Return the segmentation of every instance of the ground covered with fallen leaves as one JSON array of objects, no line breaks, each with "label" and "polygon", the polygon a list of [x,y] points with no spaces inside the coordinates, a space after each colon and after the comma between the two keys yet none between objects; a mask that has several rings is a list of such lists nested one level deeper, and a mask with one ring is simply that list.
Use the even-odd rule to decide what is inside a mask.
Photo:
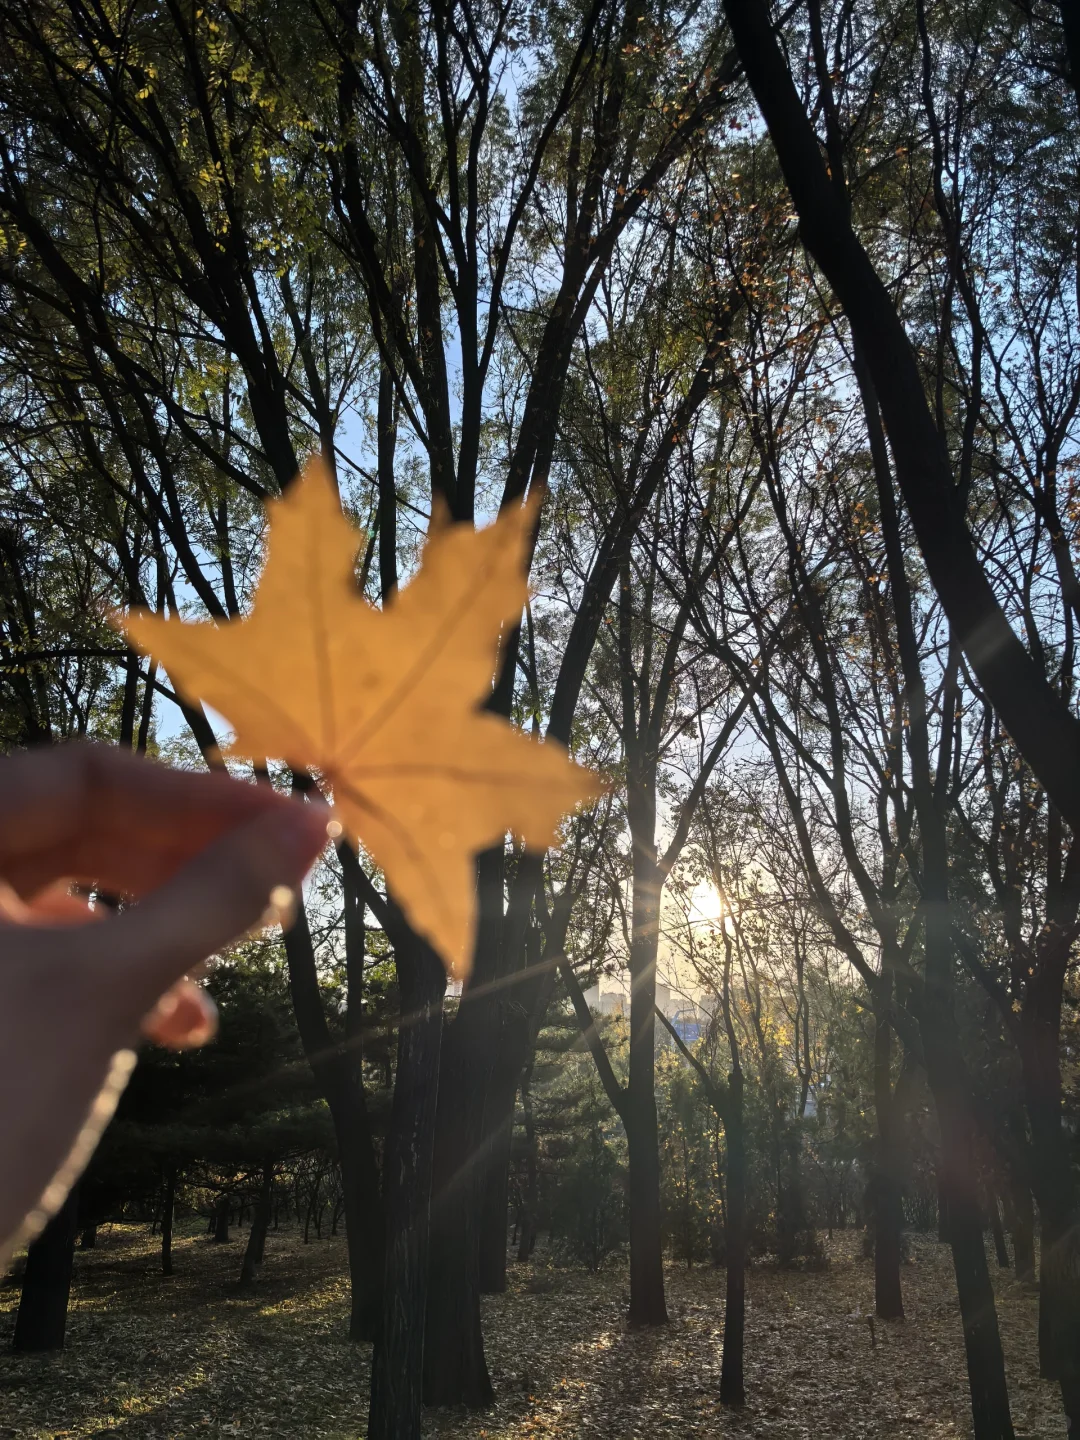
[{"label": "ground covered with fallen leaves", "polygon": [[[512,1268],[509,1294],[485,1300],[485,1330],[497,1404],[483,1416],[429,1411],[425,1434],[455,1440],[569,1440],[569,1436],[653,1440],[657,1437],[963,1437],[970,1434],[961,1333],[948,1251],[931,1240],[915,1236],[904,1274],[907,1320],[869,1327],[873,1287],[871,1265],[859,1257],[859,1236],[847,1232],[825,1241],[825,1267],[794,1272],[756,1263],[749,1277],[747,1356],[748,1406],[740,1413],[720,1409],[718,1398],[723,1315],[723,1272],[672,1267],[668,1271],[669,1327],[634,1333],[625,1327],[626,1273],[616,1262],[599,1277],[545,1263]],[[104,1227],[96,1250],[78,1253],[66,1350],[48,1358],[17,1358],[7,1348],[19,1292],[0,1289],[0,1435],[24,1440],[163,1440],[183,1436],[353,1440],[364,1434],[370,1354],[345,1339],[344,1245],[339,1238],[302,1245],[294,1235],[271,1235],[257,1290],[245,1296],[235,1288],[242,1245],[213,1246],[201,1233],[176,1238],[175,1276],[165,1280],[158,1271],[156,1243],[142,1228]],[[1055,1388],[1037,1378],[1036,1298],[995,1270],[1017,1435],[1052,1440],[1065,1435]]]}]

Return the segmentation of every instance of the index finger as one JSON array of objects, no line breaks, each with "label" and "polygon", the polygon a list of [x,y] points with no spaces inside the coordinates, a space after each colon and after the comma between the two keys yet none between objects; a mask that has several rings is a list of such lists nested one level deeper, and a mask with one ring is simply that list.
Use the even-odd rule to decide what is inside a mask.
[{"label": "index finger", "polygon": [[138,895],[160,884],[225,831],[265,812],[302,803],[274,792],[268,785],[247,784],[220,773],[196,773],[177,770],[117,748],[82,741],[21,752],[0,761],[0,874],[20,895],[29,896],[59,876],[95,882],[104,889]]}]

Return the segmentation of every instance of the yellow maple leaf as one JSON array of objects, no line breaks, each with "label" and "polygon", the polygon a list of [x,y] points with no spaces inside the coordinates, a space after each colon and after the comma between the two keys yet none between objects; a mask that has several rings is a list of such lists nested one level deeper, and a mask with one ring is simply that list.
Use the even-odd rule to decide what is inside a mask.
[{"label": "yellow maple leaf", "polygon": [[269,503],[267,554],[250,615],[221,624],[189,623],[134,610],[118,623],[133,645],[163,665],[185,698],[207,702],[233,725],[238,755],[279,758],[298,769],[317,771],[329,788],[338,817],[381,869],[413,928],[430,940],[453,973],[463,977],[470,967],[475,924],[474,855],[512,831],[531,846],[552,844],[561,818],[578,803],[601,793],[598,777],[571,761],[559,744],[534,740],[503,719],[479,709],[491,690],[502,626],[519,618],[527,593],[524,561],[533,507],[508,508],[487,530],[449,524],[429,536],[418,573],[381,611],[359,593],[354,572],[360,537],[343,513],[324,463],[314,459],[284,496]]}]

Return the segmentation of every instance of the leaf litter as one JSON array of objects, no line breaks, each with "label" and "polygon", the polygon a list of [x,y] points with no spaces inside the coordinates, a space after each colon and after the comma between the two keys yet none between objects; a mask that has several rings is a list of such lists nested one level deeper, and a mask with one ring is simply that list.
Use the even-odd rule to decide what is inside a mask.
[{"label": "leaf litter", "polygon": [[[847,1440],[965,1437],[971,1434],[960,1323],[948,1248],[922,1236],[912,1237],[913,1262],[903,1267],[906,1321],[868,1323],[873,1303],[872,1265],[859,1257],[860,1233],[847,1231],[823,1242],[828,1262],[822,1269],[785,1271],[761,1262],[750,1268],[746,1343],[747,1408],[725,1411],[718,1402],[723,1322],[723,1271],[668,1267],[668,1327],[632,1332],[625,1325],[626,1271],[615,1262],[598,1276],[545,1262],[510,1267],[509,1291],[484,1300],[487,1353],[498,1402],[486,1413],[426,1411],[425,1435],[450,1440],[563,1440],[573,1437],[648,1440],[658,1437],[842,1437]],[[0,1354],[0,1440],[172,1440],[176,1437],[272,1437],[277,1440],[355,1440],[365,1434],[370,1351],[346,1340],[347,1274],[344,1241],[339,1238],[303,1245],[294,1234],[271,1234],[257,1290],[240,1294],[236,1287],[241,1245],[214,1246],[201,1234],[176,1235],[174,1278],[164,1279],[157,1268],[157,1243],[141,1226],[103,1228],[97,1249],[78,1253],[66,1350],[50,1358]],[[1032,1440],[1058,1440],[1066,1434],[1055,1386],[1037,1376],[1037,1296],[1003,1271],[994,1271],[1017,1436]],[[0,1344],[9,1337],[19,1292],[0,1289]]]}]

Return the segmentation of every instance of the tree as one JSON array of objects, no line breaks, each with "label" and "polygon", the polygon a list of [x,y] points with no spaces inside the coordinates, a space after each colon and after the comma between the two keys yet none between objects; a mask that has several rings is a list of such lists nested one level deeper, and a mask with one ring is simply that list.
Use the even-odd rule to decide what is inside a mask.
[{"label": "tree", "polygon": [[78,1186],[69,1193],[64,1204],[29,1247],[12,1343],[14,1351],[26,1353],[63,1349],[73,1264],[78,1210]]}]

